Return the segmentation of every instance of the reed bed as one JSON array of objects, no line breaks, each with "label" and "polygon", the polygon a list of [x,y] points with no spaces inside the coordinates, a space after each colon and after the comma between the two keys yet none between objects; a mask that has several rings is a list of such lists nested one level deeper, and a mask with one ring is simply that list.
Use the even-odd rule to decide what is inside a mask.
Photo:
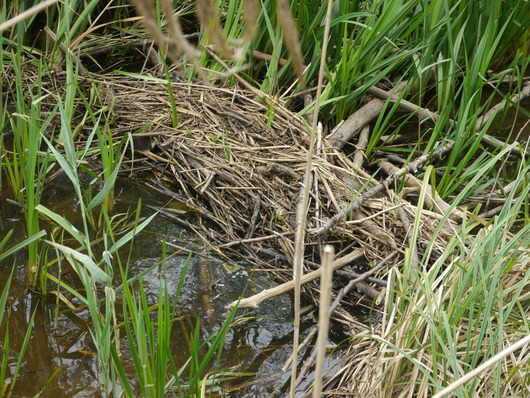
[{"label": "reed bed", "polygon": [[[143,2],[136,2],[152,40],[141,41],[146,34],[135,26],[133,47],[143,58],[140,73],[113,72],[111,67],[100,69],[93,57],[115,48],[127,48],[127,40],[94,38],[86,32],[68,44],[73,53],[64,72],[61,57],[52,58],[53,71],[44,73],[19,55],[3,69],[3,92],[14,92],[21,87],[38,88],[38,103],[47,131],[61,131],[67,123],[69,141],[42,133],[44,141],[53,138],[50,149],[63,147],[73,161],[75,148],[84,160],[99,156],[107,166],[103,175],[110,196],[116,172],[141,180],[168,198],[168,206],[157,210],[196,231],[207,247],[224,257],[243,256],[255,264],[256,270],[272,270],[279,287],[240,301],[239,308],[256,307],[264,297],[289,292],[296,255],[296,232],[305,232],[303,259],[307,281],[303,288],[304,302],[318,309],[318,265],[328,244],[335,248],[332,318],[350,328],[349,351],[325,381],[325,395],[428,397],[460,379],[464,386],[448,386],[460,397],[529,396],[528,349],[514,354],[512,348],[527,345],[529,309],[528,140],[519,132],[514,140],[499,141],[488,134],[495,117],[530,93],[527,82],[529,17],[527,1],[494,2],[486,11],[482,2],[429,2],[392,0],[367,2],[340,2],[334,11],[327,80],[319,116],[325,123],[308,136],[312,108],[320,109],[310,96],[315,90],[292,86],[293,70],[312,84],[320,67],[320,44],[326,41],[324,8],[309,0],[295,12],[295,23],[314,26],[295,39],[293,20],[289,20],[285,1],[262,3],[281,14],[243,10],[243,2],[199,2],[198,14],[213,45],[187,43],[171,4],[163,2],[164,10],[141,9]],[[399,145],[400,122],[419,117],[418,137]],[[375,314],[371,324],[361,324],[352,313],[352,303],[367,305]],[[246,66],[240,58],[252,36],[271,55],[249,50],[253,57]],[[133,144],[126,161],[112,155],[126,142]],[[44,179],[44,168],[30,170],[25,184]],[[299,216],[305,193],[310,197],[304,229]],[[88,151],[101,122],[106,133],[98,136],[99,150]],[[75,16],[64,7],[60,18],[73,23]],[[117,377],[104,381],[108,392],[115,389]],[[171,209],[173,199],[185,204],[185,211]],[[261,19],[262,27],[245,29],[242,22],[255,23]],[[62,98],[67,98],[67,113],[57,110]],[[86,21],[79,17],[74,26],[80,33]],[[36,234],[35,213],[26,215]],[[165,53],[178,64],[175,68],[165,63]],[[113,197],[106,196],[104,207],[110,211]],[[226,46],[227,36],[244,38]],[[504,100],[495,105],[494,92],[501,93]],[[225,10],[222,31],[217,11]],[[309,179],[303,179],[307,164],[312,164]],[[306,96],[303,110],[294,98]],[[502,39],[521,37],[515,46]],[[27,208],[39,210],[38,197]],[[309,7],[318,10],[313,16],[302,12]],[[55,29],[65,36],[68,23]],[[308,360],[301,371],[300,379],[311,365]],[[36,143],[30,149],[34,157],[39,153]],[[83,16],[98,4],[92,0]],[[312,61],[304,73],[303,59]],[[282,32],[290,39],[282,45]],[[488,85],[494,93],[483,95]],[[307,156],[315,141],[315,152]]]}]

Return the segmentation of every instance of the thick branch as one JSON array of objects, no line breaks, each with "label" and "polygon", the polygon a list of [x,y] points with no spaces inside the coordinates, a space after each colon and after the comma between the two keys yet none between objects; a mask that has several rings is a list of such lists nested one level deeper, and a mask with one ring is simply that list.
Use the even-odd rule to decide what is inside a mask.
[{"label": "thick branch", "polygon": [[[352,115],[331,134],[327,138],[331,145],[336,148],[342,148],[349,140],[355,136],[367,125],[380,114],[385,104],[383,100],[377,98],[372,100],[352,114]],[[391,92],[387,92],[383,90],[377,89],[378,96],[387,95],[384,99],[392,97],[393,99],[397,99],[406,86],[407,82],[406,81],[401,83]]]}]

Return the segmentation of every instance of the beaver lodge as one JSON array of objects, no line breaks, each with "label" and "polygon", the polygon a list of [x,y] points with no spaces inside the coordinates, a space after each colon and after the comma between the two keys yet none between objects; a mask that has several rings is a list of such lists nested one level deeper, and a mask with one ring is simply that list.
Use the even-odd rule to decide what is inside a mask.
[{"label": "beaver lodge", "polygon": [[[335,247],[332,319],[348,327],[350,332],[349,350],[326,378],[326,392],[340,394],[355,391],[356,396],[364,396],[374,392],[383,373],[399,365],[400,358],[387,359],[387,348],[380,340],[413,325],[402,325],[397,329],[386,322],[389,301],[397,298],[387,289],[391,275],[395,284],[422,284],[413,276],[417,267],[426,272],[433,266],[441,274],[455,257],[441,254],[448,250],[449,241],[456,232],[462,213],[435,197],[430,196],[427,183],[412,176],[428,157],[421,157],[404,168],[394,164],[381,152],[379,162],[365,164],[363,153],[366,128],[356,141],[356,150],[346,154],[335,137],[341,135],[341,126],[332,133],[318,128],[309,186],[305,187],[303,183],[310,137],[303,121],[278,99],[271,99],[256,90],[237,86],[230,88],[198,81],[188,82],[178,78],[171,84],[179,121],[173,126],[171,102],[164,74],[156,66],[142,74],[98,73],[77,76],[80,87],[99,87],[96,102],[91,106],[110,109],[110,124],[115,142],[126,139],[132,150],[122,172],[123,176],[140,180],[166,197],[184,204],[177,211],[170,207],[153,209],[193,230],[202,238],[204,245],[222,257],[243,257],[254,264],[255,271],[268,270],[280,287],[240,301],[239,308],[256,308],[263,299],[292,290],[294,239],[298,226],[297,215],[303,190],[308,188],[310,200],[307,216],[304,256],[304,274],[309,276],[302,286],[303,302],[313,310],[319,307],[319,271],[325,244]],[[85,112],[79,101],[77,115],[72,122],[78,132],[75,143],[82,149],[93,126],[81,117]],[[65,85],[65,74],[58,70],[51,80],[43,81],[43,87],[51,92]],[[370,309],[374,322],[362,323],[356,316],[358,305]],[[391,95],[392,86],[373,91],[383,98]],[[396,195],[395,184],[406,184],[406,188]],[[443,147],[432,156],[442,156],[449,148]],[[29,82],[35,78],[29,69],[25,75]],[[365,125],[371,120],[359,120],[356,126]],[[413,268],[402,268],[406,262]]]}]

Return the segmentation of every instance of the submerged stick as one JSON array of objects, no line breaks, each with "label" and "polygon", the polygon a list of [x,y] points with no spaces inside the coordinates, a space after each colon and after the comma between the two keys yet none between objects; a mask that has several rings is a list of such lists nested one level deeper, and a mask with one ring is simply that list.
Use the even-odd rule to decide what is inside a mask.
[{"label": "submerged stick", "polygon": [[[530,84],[526,84],[519,93],[515,94],[510,100],[505,99],[498,104],[492,107],[483,117],[478,119],[475,128],[477,131],[483,127],[493,118],[500,112],[507,108],[509,108],[520,102],[527,97],[530,96]],[[506,148],[510,145],[485,133],[481,141],[494,148]],[[520,148],[520,144],[516,142],[517,147],[510,150],[510,154],[515,154],[524,157],[529,154]]]},{"label": "submerged stick", "polygon": [[526,84],[519,93],[515,94],[509,101],[505,99],[498,104],[494,106],[482,117],[477,120],[476,124],[475,129],[478,130],[485,126],[489,120],[496,116],[498,112],[510,107],[519,102],[530,95],[530,84]]},{"label": "submerged stick", "polygon": [[[225,308],[230,309],[237,305],[238,305],[238,308],[249,308],[256,309],[260,303],[264,301],[282,294],[294,289],[296,283],[292,280],[282,284],[273,288],[264,290],[256,295],[240,300],[238,304],[238,300],[234,301]],[[358,249],[341,258],[333,261],[332,266],[333,270],[340,268],[363,256],[363,250]],[[322,272],[321,268],[306,274],[301,278],[300,285],[304,284],[319,278]]]}]

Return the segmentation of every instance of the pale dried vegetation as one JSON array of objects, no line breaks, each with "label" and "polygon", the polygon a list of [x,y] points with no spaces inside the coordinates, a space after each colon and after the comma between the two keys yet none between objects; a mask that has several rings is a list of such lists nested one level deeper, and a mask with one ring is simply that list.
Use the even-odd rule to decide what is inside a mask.
[{"label": "pale dried vegetation", "polygon": [[[319,128],[309,190],[310,194],[305,245],[305,272],[311,271],[323,252],[323,245],[331,242],[338,250],[336,262],[361,248],[365,262],[379,265],[378,275],[394,274],[393,282],[407,292],[410,281],[417,286],[416,292],[400,296],[385,290],[384,282],[375,278],[370,284],[360,278],[346,288],[356,287],[358,292],[339,291],[342,285],[336,282],[334,296],[342,299],[331,317],[348,325],[352,335],[348,352],[328,378],[326,388],[328,394],[383,397],[430,396],[430,385],[456,379],[464,370],[456,365],[442,374],[433,373],[430,365],[438,360],[433,354],[429,339],[445,321],[436,311],[445,303],[455,301],[454,292],[439,281],[455,267],[473,267],[465,262],[474,256],[458,254],[456,240],[450,241],[457,233],[457,221],[461,220],[462,213],[427,193],[425,201],[434,212],[423,210],[393,191],[391,178],[384,186],[363,170],[362,147],[353,163],[342,151],[330,145]],[[294,235],[297,228],[296,211],[300,205],[303,177],[309,143],[307,129],[281,103],[253,90],[219,88],[200,83],[191,84],[175,83],[181,108],[179,126],[171,130],[163,120],[148,131],[153,134],[152,149],[142,152],[166,179],[175,181],[197,214],[211,222],[198,231],[213,249],[224,255],[235,249],[261,268],[275,268],[279,279],[291,280],[290,271],[295,249]],[[126,113],[147,114],[146,123],[159,109],[158,103],[167,102],[163,85],[129,81],[120,83],[118,78],[108,81],[118,105],[122,96],[128,98],[128,107],[114,108],[117,119],[127,120]],[[198,15],[217,52],[226,57],[241,53],[228,49],[212,1],[197,1]],[[279,22],[297,74],[302,83],[303,64],[295,25],[286,2],[279,0],[277,4]],[[373,309],[381,312],[382,323],[372,327],[358,322],[350,312],[350,302],[372,306],[371,301],[381,304]],[[511,356],[502,365],[506,373],[515,368],[517,382],[502,393],[506,396],[524,391],[528,376],[520,366],[520,358]],[[258,13],[257,2],[247,0],[244,4],[248,27],[243,38],[248,41],[253,38]],[[461,324],[446,326],[461,329],[452,349],[463,354],[465,345],[470,343],[466,331],[468,321],[462,320]],[[429,284],[414,279],[414,269],[403,274],[404,254],[413,256],[411,264],[427,276],[432,265]],[[509,280],[524,278],[524,265],[520,265],[498,278],[499,286],[515,286]],[[479,389],[487,397],[497,393],[487,379],[494,366],[483,372]],[[305,286],[305,296],[319,307],[317,283]],[[150,93],[158,92],[158,100],[147,106],[145,100],[146,84]],[[405,248],[415,246],[427,248],[427,253],[405,252]],[[423,182],[409,180],[410,189],[419,189]],[[507,348],[518,339],[515,334],[505,341]],[[510,248],[510,255],[517,255],[520,248],[517,244]],[[274,118],[267,115],[271,103],[274,108]],[[395,169],[385,171],[392,176],[401,172]],[[504,327],[517,328],[517,324],[508,322]],[[458,293],[463,296],[470,293],[468,288]],[[339,221],[332,224],[324,222],[334,219]],[[394,319],[406,319],[395,325]]]}]

